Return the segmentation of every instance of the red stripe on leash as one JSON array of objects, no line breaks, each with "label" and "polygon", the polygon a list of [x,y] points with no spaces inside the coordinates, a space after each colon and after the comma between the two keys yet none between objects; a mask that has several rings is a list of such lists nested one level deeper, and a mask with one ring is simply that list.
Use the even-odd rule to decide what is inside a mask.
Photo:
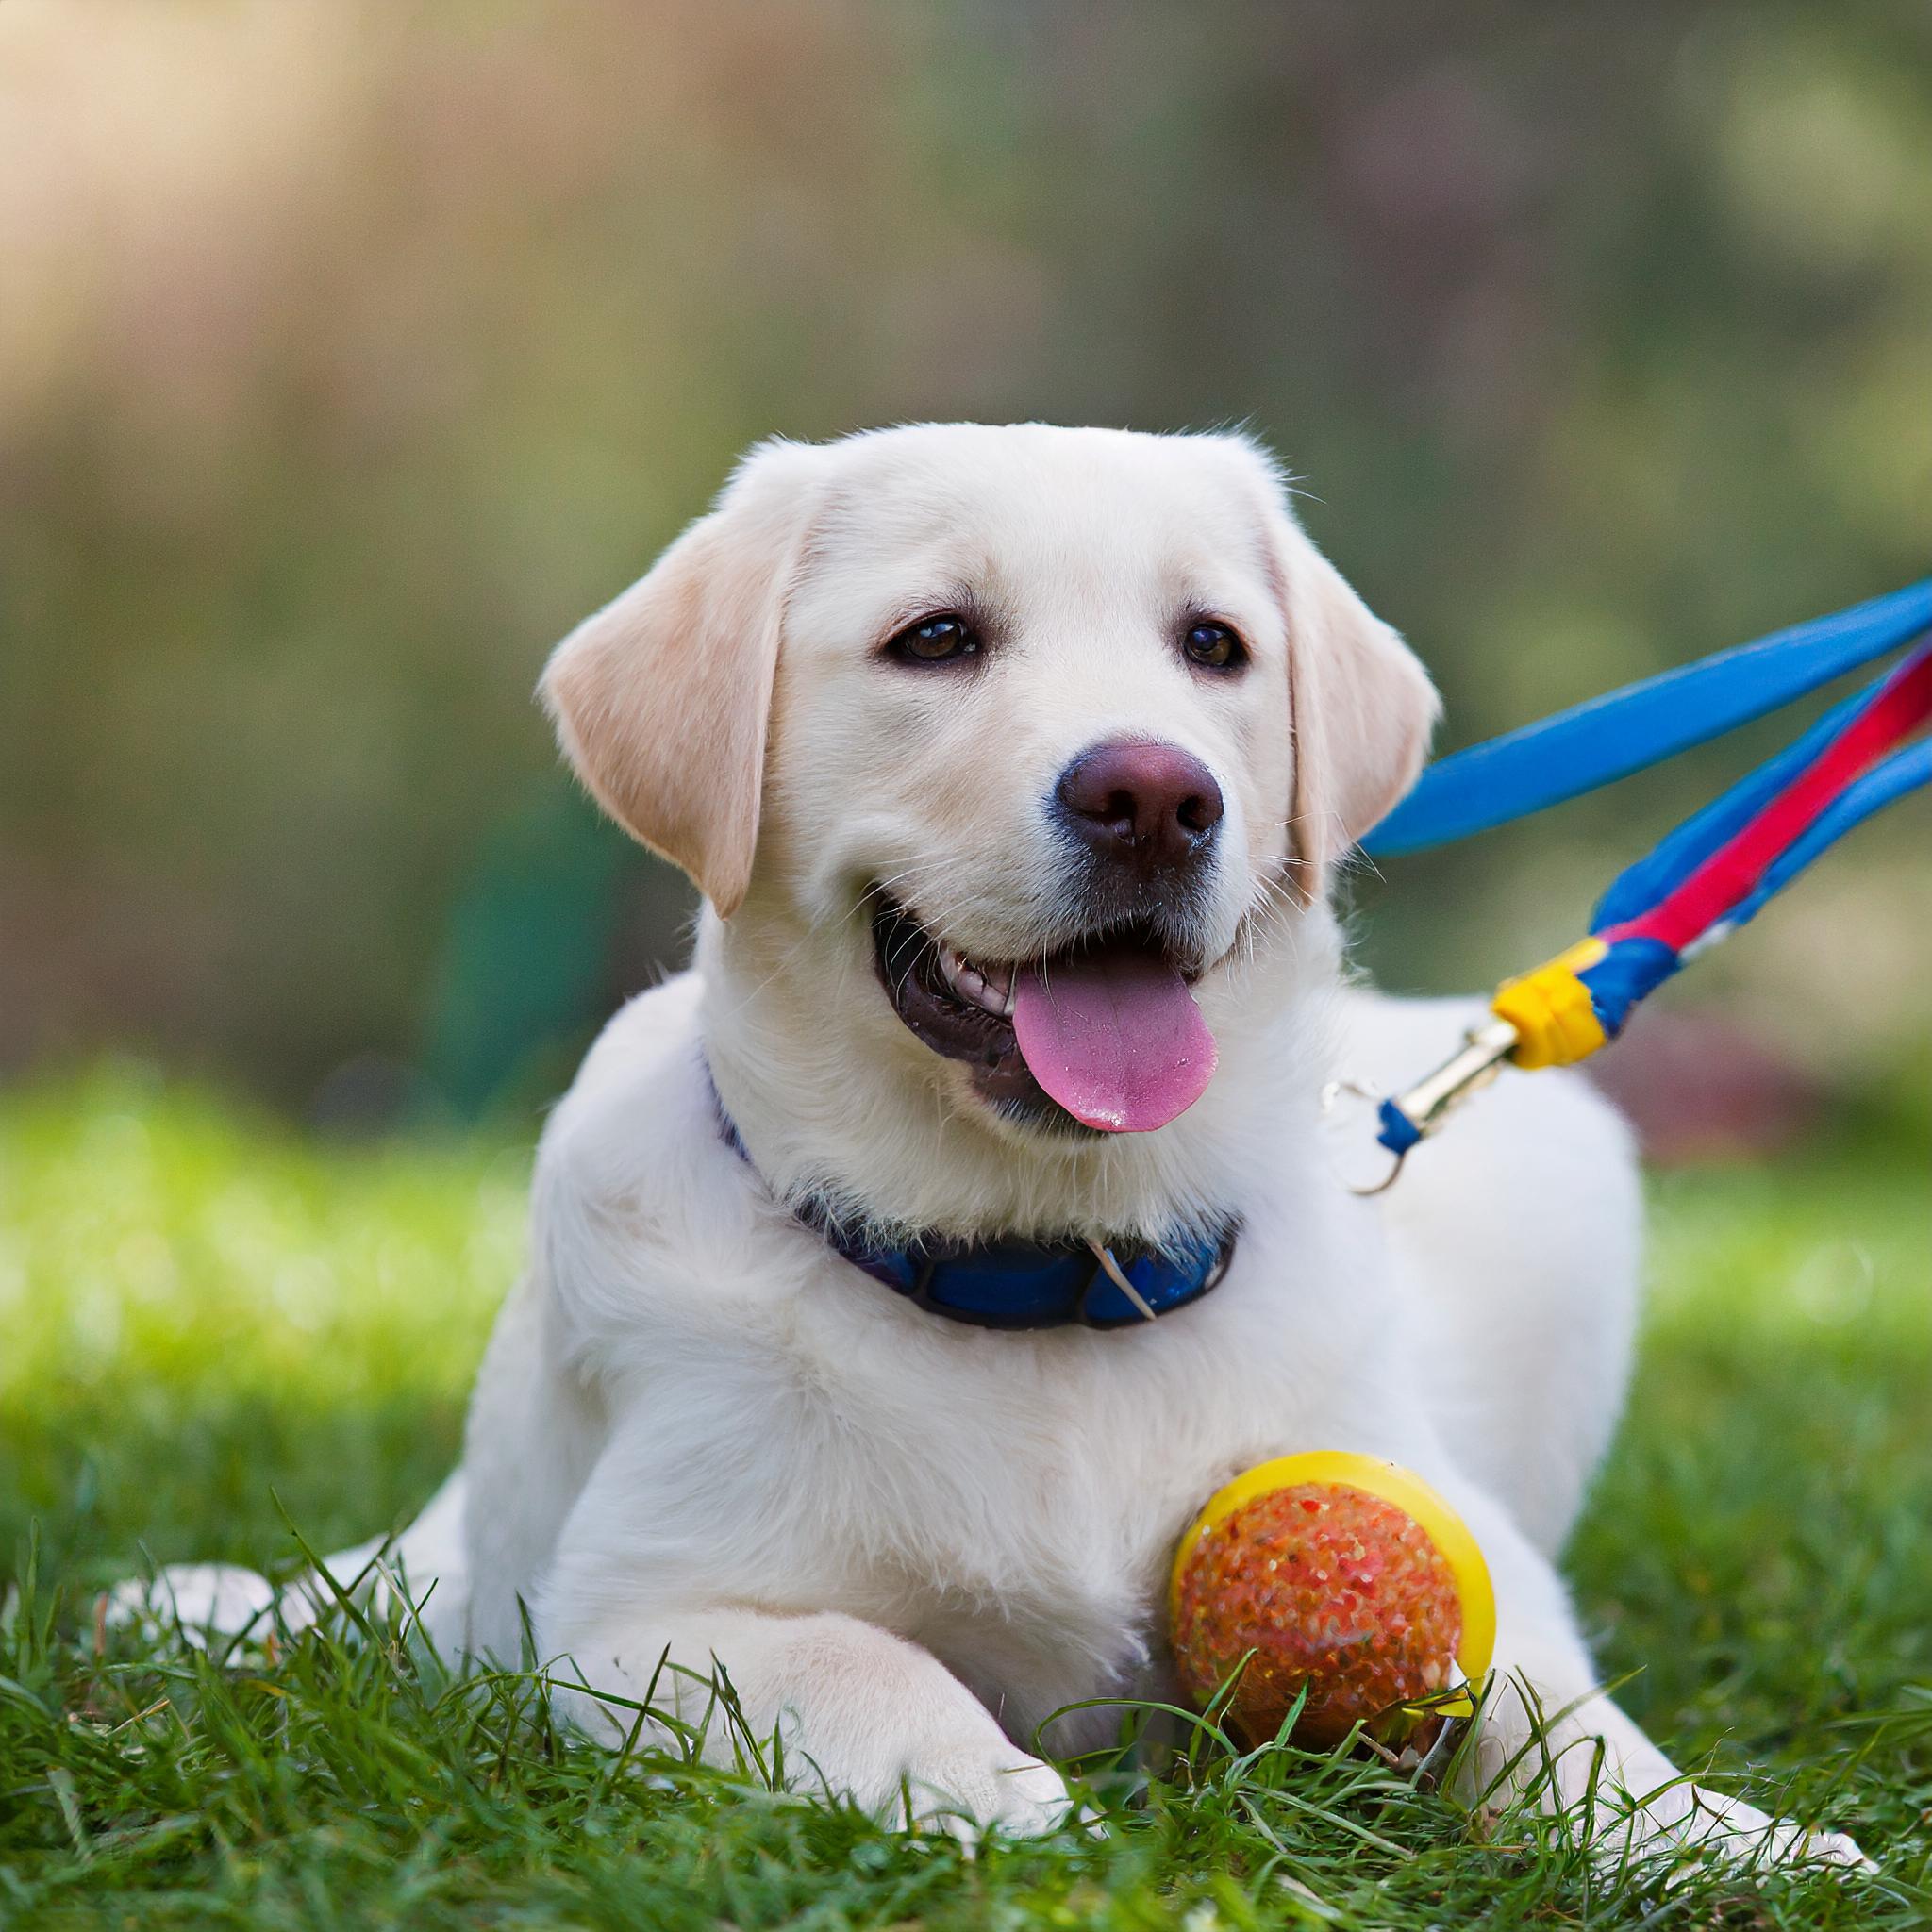
[{"label": "red stripe on leash", "polygon": [[1609,943],[1626,938],[1651,938],[1681,952],[1750,894],[1769,868],[1857,777],[1932,720],[1932,646],[1923,645],[1898,666],[1873,699],[1792,782],[1644,915],[1600,934]]}]

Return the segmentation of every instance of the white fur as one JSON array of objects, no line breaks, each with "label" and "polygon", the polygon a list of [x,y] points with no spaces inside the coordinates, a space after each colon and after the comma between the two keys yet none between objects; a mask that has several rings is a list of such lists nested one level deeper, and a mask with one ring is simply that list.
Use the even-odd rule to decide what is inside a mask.
[{"label": "white fur", "polygon": [[[1163,1691],[1162,1585],[1175,1538],[1214,1488],[1249,1464],[1300,1449],[1350,1448],[1403,1461],[1448,1494],[1482,1541],[1499,1595],[1498,1674],[1481,1759],[1507,1789],[1540,1769],[1519,1678],[1550,1717],[1563,1795],[1582,1790],[1597,1739],[1638,1841],[1761,1836],[1776,1854],[1856,1858],[1848,1840],[1807,1836],[1689,1785],[1601,1694],[1553,1562],[1621,1405],[1635,1310],[1641,1209],[1628,1138],[1606,1106],[1568,1074],[1506,1078],[1373,1204],[1346,1192],[1317,1095],[1336,1074],[1395,1082],[1440,1058],[1476,1008],[1391,1001],[1343,986],[1337,929],[1318,893],[1320,841],[1295,837],[1293,798],[1386,797],[1429,722],[1420,678],[1336,579],[1320,579],[1333,631],[1297,615],[1324,565],[1293,526],[1268,462],[1242,441],[1024,427],[910,428],[754,459],[786,466],[791,571],[758,555],[778,652],[762,773],[731,774],[733,810],[679,817],[684,862],[741,880],[743,799],[763,790],[746,890],[728,923],[706,912],[696,970],[632,1002],[609,1024],[545,1132],[536,1170],[530,1268],[500,1317],[473,1404],[463,1471],[400,1554],[445,1642],[514,1657],[525,1603],[543,1656],[568,1658],[582,1723],[620,1738],[635,1720],[594,1690],[702,1715],[721,1664],[756,1732],[783,1731],[793,1772],[874,1807],[1031,1831],[1060,1819],[1066,1789],[1034,1751],[1035,1726],[1077,1699]],[[1041,808],[1056,771],[1095,740],[1123,731],[1168,738],[1208,763],[1228,797],[1199,1000],[1221,1043],[1220,1072],[1194,1108],[1153,1135],[1058,1141],[995,1118],[900,1024],[877,985],[859,893],[880,879],[974,958],[1029,958],[1066,937],[1058,847]],[[784,1204],[810,1191],[882,1227],[1154,1235],[1234,1209],[1245,1225],[1226,1281],[1200,1304],[1131,1332],[989,1333],[924,1314],[839,1258]],[[881,664],[877,641],[971,590],[999,612],[999,647],[968,677]],[[623,710],[653,640],[603,626],[572,645],[598,653],[578,744],[652,728]],[[1200,678],[1173,651],[1174,613],[1193,599],[1241,626],[1255,660],[1240,680]],[[175,1600],[216,1616],[253,1600],[228,1572],[175,1572]],[[652,838],[655,792],[607,772],[589,774]],[[709,569],[732,568],[730,497],[701,546]],[[1361,770],[1296,772],[1293,744],[1351,756]],[[1053,1727],[1048,1750],[1092,1741],[1091,1717]],[[708,1067],[751,1158],[720,1135]],[[730,705],[716,687],[679,702],[692,718]],[[567,658],[551,689],[572,736]],[[704,585],[641,600],[682,608]],[[1320,651],[1321,689],[1291,661]],[[638,768],[675,772],[660,742]],[[1318,733],[1304,708],[1337,705]]]}]

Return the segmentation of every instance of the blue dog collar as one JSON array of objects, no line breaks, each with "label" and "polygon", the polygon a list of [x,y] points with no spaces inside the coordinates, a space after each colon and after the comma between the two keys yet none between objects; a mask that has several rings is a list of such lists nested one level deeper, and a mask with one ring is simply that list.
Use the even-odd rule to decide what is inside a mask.
[{"label": "blue dog collar", "polygon": [[[1241,1225],[1231,1219],[1217,1234],[1157,1248],[1114,1243],[1102,1247],[1070,1238],[1053,1241],[964,1241],[934,1234],[900,1247],[877,1247],[847,1235],[821,1206],[810,1201],[794,1209],[794,1217],[849,1263],[930,1313],[973,1325],[1010,1331],[1079,1324],[1101,1330],[1140,1326],[1202,1298],[1221,1283],[1232,1259]],[[747,1149],[711,1085],[720,1135],[755,1174]]]},{"label": "blue dog collar", "polygon": [[906,1247],[880,1249],[851,1240],[808,1207],[797,1216],[848,1261],[929,1312],[979,1326],[1015,1330],[1079,1324],[1103,1330],[1141,1325],[1200,1299],[1220,1283],[1232,1257],[1239,1228],[1231,1223],[1217,1236],[1158,1250],[1092,1247],[1072,1240],[1042,1243],[1022,1241],[963,1242],[932,1236]]}]

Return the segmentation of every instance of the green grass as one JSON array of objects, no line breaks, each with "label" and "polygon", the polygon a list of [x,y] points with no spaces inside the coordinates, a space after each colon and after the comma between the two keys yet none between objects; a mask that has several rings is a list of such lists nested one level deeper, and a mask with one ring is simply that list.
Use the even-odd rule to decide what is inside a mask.
[{"label": "green grass", "polygon": [[210,1101],[113,1072],[0,1103],[0,1553],[16,1552],[17,1587],[0,1641],[0,1926],[628,1926],[1339,1925],[1907,1925],[1932,1916],[1932,1302],[1924,1158],[1677,1177],[1657,1188],[1657,1288],[1633,1411],[1570,1565],[1607,1676],[1681,1763],[1711,1764],[1765,1801],[1852,1828],[1884,1865],[1878,1879],[1689,1874],[1675,1887],[1610,1887],[1545,1826],[1474,1817],[1371,1766],[1273,1751],[1240,1760],[1204,1751],[1190,1779],[1101,1781],[1109,1831],[962,1855],[672,1757],[619,1762],[559,1743],[534,1675],[453,1683],[400,1632],[330,1629],[230,1670],[94,1630],[92,1592],[143,1560],[211,1556],[286,1565],[296,1554],[282,1513],[321,1547],[401,1521],[453,1459],[469,1374],[519,1251],[526,1149],[462,1142],[325,1149]]}]

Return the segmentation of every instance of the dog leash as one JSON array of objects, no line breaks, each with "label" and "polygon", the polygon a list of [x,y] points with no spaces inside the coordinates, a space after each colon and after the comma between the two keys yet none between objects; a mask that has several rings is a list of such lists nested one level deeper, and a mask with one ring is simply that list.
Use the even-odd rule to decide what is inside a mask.
[{"label": "dog leash", "polygon": [[1637,1006],[1691,958],[1736,930],[1858,823],[1932,779],[1932,739],[1918,739],[1932,711],[1932,578],[1908,588],[1641,681],[1453,755],[1429,767],[1405,801],[1363,844],[1373,858],[1427,850],[1526,816],[1654,765],[1791,703],[1839,675],[1920,640],[1890,672],[1829,710],[1806,733],[1682,824],[1615,878],[1591,913],[1589,936],[1530,973],[1502,982],[1491,1004],[1491,1021],[1466,1033],[1459,1050],[1424,1079],[1393,1097],[1341,1081],[1326,1090],[1325,1105],[1346,1091],[1376,1105],[1378,1144],[1394,1158],[1386,1177],[1356,1192],[1379,1193],[1394,1183],[1410,1153],[1469,1095],[1496,1077],[1506,1063],[1528,1070],[1576,1062],[1620,1036]]}]

